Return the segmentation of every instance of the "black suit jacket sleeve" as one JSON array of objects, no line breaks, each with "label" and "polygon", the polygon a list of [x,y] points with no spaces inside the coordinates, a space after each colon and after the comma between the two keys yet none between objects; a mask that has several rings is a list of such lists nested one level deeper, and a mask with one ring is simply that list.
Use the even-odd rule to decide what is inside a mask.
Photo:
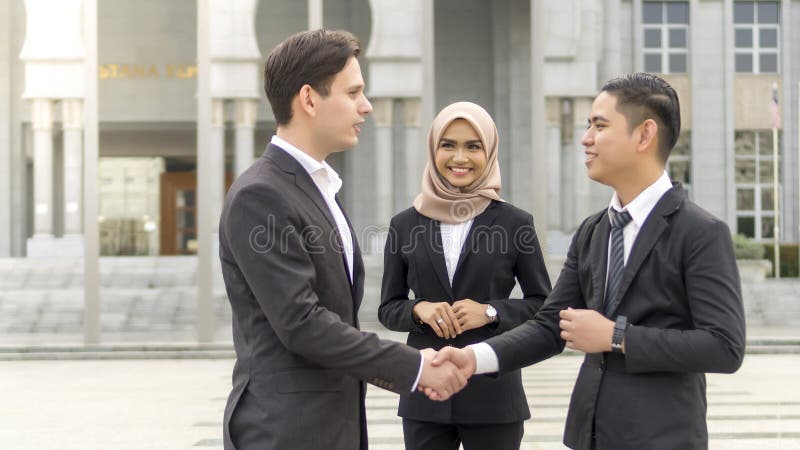
[{"label": "black suit jacket sleeve", "polygon": [[651,372],[713,372],[734,373],[742,363],[745,346],[745,324],[740,289],[740,283],[728,227],[722,221],[714,221],[708,226],[698,227],[695,234],[685,242],[686,250],[685,284],[694,330],[663,329],[634,326],[627,331],[625,344],[627,371],[632,373]]},{"label": "black suit jacket sleeve", "polygon": [[[409,266],[408,262],[402,251],[403,241],[398,234],[399,232],[397,221],[393,218],[390,224],[384,251],[384,269],[381,292],[381,302],[378,312],[380,322],[389,329],[394,331],[423,333],[423,331],[413,317],[413,307],[423,299],[408,300],[409,288],[407,281]],[[415,237],[411,235],[411,245],[422,245],[422,240],[416,242]]]},{"label": "black suit jacket sleeve", "polygon": [[514,274],[520,285],[524,297],[521,301],[517,299],[495,299],[488,301],[498,312],[498,321],[496,325],[496,332],[500,333],[511,329],[532,318],[541,307],[551,290],[550,282],[540,245],[534,226],[533,217],[527,213],[524,222],[509,238],[513,246],[512,251],[517,253],[514,268]]},{"label": "black suit jacket sleeve", "polygon": [[579,260],[577,246],[578,237],[593,224],[588,218],[578,229],[571,242],[565,263],[552,291],[534,318],[511,330],[484,341],[491,346],[497,355],[499,364],[499,373],[504,373],[537,363],[563,351],[566,342],[560,338],[559,312],[569,307],[576,308],[585,308],[578,276]]},{"label": "black suit jacket sleeve", "polygon": [[339,315],[320,305],[314,289],[317,275],[309,253],[316,250],[303,241],[304,230],[290,203],[276,188],[262,184],[243,188],[231,200],[231,206],[224,237],[259,305],[280,341],[288,350],[321,366],[339,370],[358,379],[371,382],[375,379],[392,380],[384,388],[403,394],[410,393],[419,369],[421,358],[418,351],[402,344],[381,340],[373,333],[364,333],[344,322]]}]

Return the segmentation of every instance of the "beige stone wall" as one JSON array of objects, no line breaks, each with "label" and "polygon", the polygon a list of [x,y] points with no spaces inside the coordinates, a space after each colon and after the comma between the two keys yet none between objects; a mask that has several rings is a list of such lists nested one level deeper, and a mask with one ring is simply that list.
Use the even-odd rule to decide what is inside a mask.
[{"label": "beige stone wall", "polygon": [[734,124],[736,130],[753,129],[772,129],[772,116],[770,106],[773,83],[777,83],[779,99],[782,98],[781,76],[777,74],[735,74],[734,79]]},{"label": "beige stone wall", "polygon": [[681,124],[681,130],[687,130],[691,129],[692,118],[691,115],[692,107],[689,75],[685,74],[660,74],[660,76],[672,86],[676,91],[680,102]]}]

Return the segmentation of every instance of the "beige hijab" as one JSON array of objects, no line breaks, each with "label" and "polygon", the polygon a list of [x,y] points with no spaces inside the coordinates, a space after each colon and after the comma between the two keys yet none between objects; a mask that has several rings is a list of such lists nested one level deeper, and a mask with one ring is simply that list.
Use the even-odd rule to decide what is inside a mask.
[{"label": "beige hijab", "polygon": [[[414,201],[413,206],[422,215],[441,222],[451,224],[460,223],[472,219],[480,214],[488,207],[492,200],[503,201],[499,194],[501,187],[501,176],[497,156],[499,139],[496,126],[490,115],[479,105],[469,102],[457,102],[446,107],[436,116],[430,129],[428,141],[428,160],[422,180],[421,192]],[[487,164],[482,174],[470,185],[463,188],[458,188],[451,185],[438,173],[435,163],[435,155],[438,144],[447,127],[456,119],[465,119],[477,133],[487,154]]]}]

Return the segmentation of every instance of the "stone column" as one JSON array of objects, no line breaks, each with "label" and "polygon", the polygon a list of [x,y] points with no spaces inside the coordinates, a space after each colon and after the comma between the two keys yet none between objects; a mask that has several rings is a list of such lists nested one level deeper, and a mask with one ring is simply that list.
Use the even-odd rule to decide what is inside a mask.
[{"label": "stone column", "polygon": [[32,104],[33,141],[34,149],[34,238],[51,238],[53,233],[53,132],[52,128],[53,118],[53,102],[48,99],[35,99]]},{"label": "stone column", "polygon": [[[574,205],[573,209],[574,213],[571,224],[576,227],[589,215],[593,212],[593,203],[591,200],[591,187],[590,182],[585,165],[585,155],[583,151],[582,139],[583,135],[586,130],[586,120],[590,113],[591,109],[592,99],[588,98],[575,98],[573,101],[573,124],[572,145],[574,150],[574,154],[572,160],[572,168],[575,172],[574,183],[573,188],[575,195],[573,199]],[[599,205],[598,209],[603,207]]]},{"label": "stone column", "polygon": [[[197,320],[198,342],[205,343],[213,341],[216,327],[213,292],[214,286],[214,262],[219,260],[217,245],[216,232],[219,216],[213,217],[214,206],[211,202],[214,196],[218,171],[216,146],[219,140],[216,123],[222,121],[222,102],[212,101],[211,88],[211,29],[211,12],[209,0],[197,0],[197,62],[198,66],[197,87],[197,210],[197,238],[198,242],[197,265]],[[222,139],[224,143],[224,133]]]},{"label": "stone column", "polygon": [[525,206],[531,205],[530,211],[536,220],[537,232],[544,253],[548,254],[548,224],[550,223],[548,215],[549,203],[547,196],[548,178],[548,150],[545,145],[545,124],[546,120],[543,70],[545,59],[546,23],[546,10],[544,2],[531,0],[530,4],[531,48],[530,66],[531,80],[530,91],[531,111],[530,116],[531,132],[532,166],[526,176],[530,177],[531,181],[527,191],[531,197],[531,201],[520,202]]},{"label": "stone column", "polygon": [[404,205],[410,205],[419,192],[421,183],[421,177],[427,160],[426,157],[427,148],[421,145],[423,141],[421,134],[420,123],[421,103],[419,98],[410,98],[404,100],[404,114],[405,150],[404,154],[405,166],[405,180]]},{"label": "stone column", "polygon": [[[11,63],[12,59],[11,46],[3,44],[0,48],[0,231],[0,257],[11,257],[13,251],[12,236],[14,228],[18,228],[19,216],[14,214],[12,198],[14,194],[12,194],[14,157],[12,157],[12,128],[12,106]],[[15,22],[11,19],[11,2],[7,1],[0,1],[0,42],[12,43],[12,26]]]},{"label": "stone column", "polygon": [[372,101],[376,128],[375,171],[376,187],[375,192],[376,210],[375,219],[378,226],[388,225],[393,213],[392,191],[393,187],[393,173],[394,169],[392,164],[393,138],[392,130],[393,120],[393,99],[387,98],[380,98]]},{"label": "stone column", "polygon": [[308,14],[308,26],[310,30],[322,28],[323,26],[323,17],[324,13],[323,0],[307,0]]},{"label": "stone column", "polygon": [[81,100],[71,99],[62,101],[63,145],[63,164],[64,232],[64,236],[81,235],[82,229],[82,184],[83,178],[82,174],[83,168],[82,160],[83,144],[83,104]]},{"label": "stone column", "polygon": [[257,115],[258,101],[251,99],[237,99],[235,102],[235,175],[238,176],[252,164],[254,157],[254,134]]},{"label": "stone column", "polygon": [[[545,135],[544,140],[546,149],[548,149],[546,158],[537,164],[546,165],[545,169],[548,174],[547,187],[548,210],[549,220],[547,227],[551,230],[564,230],[563,217],[568,209],[565,200],[568,193],[562,188],[567,174],[562,173],[563,163],[562,158],[563,146],[560,118],[563,108],[561,98],[551,97],[545,99],[545,113],[546,121],[544,129]],[[537,221],[536,226],[545,225]]]},{"label": "stone column", "polygon": [[[621,75],[621,20],[621,4],[620,0],[603,0],[603,40],[602,40],[603,54],[600,67],[600,82],[602,83],[607,80]],[[638,35],[641,28],[636,27],[634,33]],[[637,58],[639,58],[640,53],[637,53]]]},{"label": "stone column", "polygon": [[[211,178],[209,179],[210,195],[209,200],[212,228],[213,232],[217,231],[219,219],[222,211],[225,191],[225,107],[224,100],[218,99],[213,99],[211,109],[211,144],[209,160],[210,174]],[[204,200],[198,196],[196,201],[201,202]],[[202,181],[198,179],[198,183]]]}]

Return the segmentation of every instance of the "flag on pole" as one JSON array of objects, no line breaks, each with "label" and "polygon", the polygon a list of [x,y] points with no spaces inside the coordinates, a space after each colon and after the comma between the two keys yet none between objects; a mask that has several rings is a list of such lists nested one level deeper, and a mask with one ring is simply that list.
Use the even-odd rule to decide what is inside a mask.
[{"label": "flag on pole", "polygon": [[772,95],[770,103],[771,116],[772,122],[772,128],[779,128],[781,121],[778,99],[778,88],[777,83],[773,83],[772,88]]}]

